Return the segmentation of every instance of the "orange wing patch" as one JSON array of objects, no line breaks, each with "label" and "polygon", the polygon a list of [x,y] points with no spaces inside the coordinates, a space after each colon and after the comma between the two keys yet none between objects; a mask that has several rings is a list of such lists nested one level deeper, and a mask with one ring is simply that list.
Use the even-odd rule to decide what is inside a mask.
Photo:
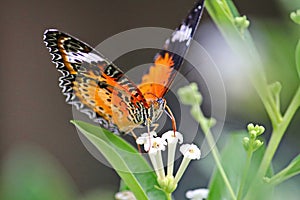
[{"label": "orange wing patch", "polygon": [[174,64],[173,57],[170,53],[166,52],[163,55],[159,54],[155,60],[154,65],[150,67],[149,72],[142,77],[142,82],[139,86],[139,88],[146,100],[156,100],[159,98],[163,97],[166,92],[167,92],[168,88],[170,85],[169,80],[172,79],[175,74],[173,68]]},{"label": "orange wing patch", "polygon": [[169,89],[174,79],[176,74],[183,62],[186,54],[191,43],[192,38],[197,28],[203,9],[204,0],[198,0],[194,6],[190,11],[185,19],[166,41],[164,45],[162,50],[156,54],[154,61],[154,65],[150,67],[149,71],[143,76],[142,81],[138,88],[139,88],[147,101],[149,102],[157,100],[159,98],[163,98],[166,93]]},{"label": "orange wing patch", "polygon": [[[99,116],[112,123],[117,125],[119,130],[123,132],[128,132],[132,128],[137,126],[130,118],[129,113],[127,108],[129,107],[126,103],[122,98],[126,98],[130,100],[131,93],[129,93],[121,87],[110,77],[104,74],[101,76],[96,76],[93,71],[87,71],[86,73],[79,75],[73,83],[73,90],[77,98],[86,106],[95,112]],[[103,86],[100,85],[103,84]]]}]

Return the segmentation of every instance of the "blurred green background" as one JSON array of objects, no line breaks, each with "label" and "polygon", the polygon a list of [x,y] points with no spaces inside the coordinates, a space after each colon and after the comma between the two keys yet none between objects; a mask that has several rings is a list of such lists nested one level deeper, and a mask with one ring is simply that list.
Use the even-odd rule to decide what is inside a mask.
[{"label": "blurred green background", "polygon": [[[72,117],[72,108],[64,102],[58,83],[59,74],[50,60],[50,56],[42,41],[42,34],[46,28],[55,28],[67,32],[94,46],[109,37],[122,31],[134,28],[151,26],[173,29],[184,18],[194,1],[167,0],[163,1],[117,1],[102,0],[94,1],[42,1],[32,0],[26,1],[2,0],[0,10],[1,31],[0,36],[0,79],[1,97],[0,104],[1,112],[0,128],[1,132],[0,139],[1,194],[5,195],[0,199],[90,199],[113,199],[113,194],[118,191],[119,179],[113,169],[105,166],[92,157],[82,144],[74,127],[69,122]],[[300,29],[289,20],[289,13],[300,8],[300,1],[268,0],[246,0],[235,2],[241,13],[247,15],[251,22],[250,30],[254,37],[260,53],[264,59],[266,72],[270,82],[277,80],[282,83],[282,111],[286,108],[299,82],[294,65],[294,48],[300,36]],[[227,115],[224,133],[243,128],[250,121],[264,124],[267,129],[266,140],[270,131],[270,124],[260,101],[244,74],[232,67],[235,58],[230,57],[230,50],[205,12],[199,29],[195,38],[204,46],[220,69],[225,84],[227,97]],[[284,138],[275,159],[275,171],[280,169],[299,153],[300,136],[299,131],[300,113],[297,113]],[[211,167],[204,168],[210,162],[210,158],[204,158],[201,162],[193,163],[175,194],[176,199],[183,199],[184,192],[188,189],[207,186],[211,172]],[[279,187],[287,192],[278,193],[277,198],[297,199],[300,195],[300,177],[298,176]],[[134,66],[133,63],[149,62],[153,54],[146,53],[141,56],[131,55],[122,59],[123,66]]]}]

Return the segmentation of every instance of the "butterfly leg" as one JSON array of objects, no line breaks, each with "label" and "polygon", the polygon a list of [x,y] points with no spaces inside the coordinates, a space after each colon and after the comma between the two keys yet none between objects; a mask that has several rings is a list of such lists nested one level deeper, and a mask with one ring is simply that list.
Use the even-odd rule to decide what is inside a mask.
[{"label": "butterfly leg", "polygon": [[154,123],[150,125],[153,127],[152,132],[156,131],[156,130],[159,126],[159,124],[158,123]]},{"label": "butterfly leg", "polygon": [[147,124],[147,129],[149,141],[150,146],[149,144],[149,149],[146,151],[149,152],[150,150],[152,145],[151,142],[151,136],[150,132],[151,120],[149,119],[147,119],[148,123]]},{"label": "butterfly leg", "polygon": [[[134,138],[135,140],[136,141],[138,137],[136,135],[133,130],[132,128],[130,131],[129,131]],[[141,152],[141,148],[139,144],[137,144],[137,147],[140,154]]]}]

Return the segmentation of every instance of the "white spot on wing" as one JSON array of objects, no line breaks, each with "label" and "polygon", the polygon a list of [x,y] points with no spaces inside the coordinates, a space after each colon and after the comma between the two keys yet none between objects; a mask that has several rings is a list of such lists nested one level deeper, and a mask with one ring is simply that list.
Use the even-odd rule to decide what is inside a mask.
[{"label": "white spot on wing", "polygon": [[104,59],[99,56],[95,54],[90,52],[91,53],[76,52],[74,55],[74,52],[66,52],[68,60],[68,62],[72,63],[76,63],[75,59],[76,60],[85,61],[85,62],[89,62],[89,63],[93,61],[97,62],[99,61],[103,61]]},{"label": "white spot on wing", "polygon": [[191,38],[192,28],[189,28],[189,27],[185,25],[181,25],[180,29],[173,33],[171,40],[173,42],[177,41],[182,42],[190,39]]}]

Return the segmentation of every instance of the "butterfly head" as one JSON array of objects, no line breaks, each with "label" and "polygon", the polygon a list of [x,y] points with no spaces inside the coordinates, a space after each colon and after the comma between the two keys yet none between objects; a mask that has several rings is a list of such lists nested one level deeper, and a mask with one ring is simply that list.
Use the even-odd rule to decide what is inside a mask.
[{"label": "butterfly head", "polygon": [[161,116],[164,111],[166,104],[166,103],[165,99],[161,98],[158,98],[158,99],[148,102],[150,106],[148,109],[148,114],[146,122],[145,120],[145,125],[149,125],[158,120]]},{"label": "butterfly head", "polygon": [[154,111],[155,119],[158,120],[161,116],[164,110],[165,110],[166,104],[166,100],[162,98],[158,98],[155,102],[154,100],[153,106],[154,104]]},{"label": "butterfly head", "polygon": [[164,111],[167,115],[172,121],[172,127],[174,131],[175,134],[176,130],[176,122],[173,114],[171,110],[167,105],[167,103],[165,99],[161,98],[158,98],[154,101],[152,101],[150,108],[152,111],[153,115],[151,115],[151,118],[148,118],[148,124],[145,124],[149,126],[152,123],[158,120],[161,116]]}]

